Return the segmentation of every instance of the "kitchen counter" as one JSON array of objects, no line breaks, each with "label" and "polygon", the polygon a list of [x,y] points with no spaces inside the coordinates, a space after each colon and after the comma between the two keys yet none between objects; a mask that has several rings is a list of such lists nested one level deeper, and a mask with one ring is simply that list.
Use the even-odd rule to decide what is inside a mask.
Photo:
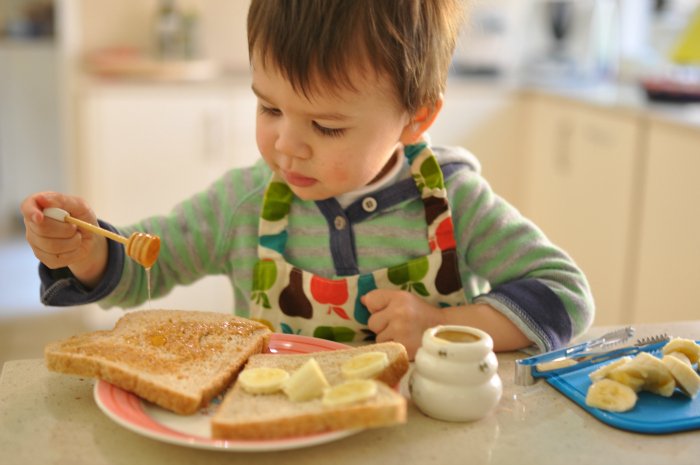
[{"label": "kitchen counter", "polygon": [[641,118],[646,118],[651,120],[681,125],[700,131],[700,104],[696,103],[679,104],[673,103],[653,102],[647,98],[643,89],[638,85],[626,84],[576,85],[540,85],[535,84],[523,84],[520,88],[525,95],[531,93],[557,97],[576,102],[629,113]]},{"label": "kitchen counter", "polygon": [[[448,104],[451,97],[450,93],[460,98],[460,94],[466,89],[471,100],[474,93],[488,95],[501,95],[507,97],[532,94],[552,96],[591,105],[632,113],[638,116],[687,126],[700,131],[700,103],[683,104],[652,102],[647,98],[643,89],[638,85],[627,83],[608,83],[592,84],[571,82],[526,80],[520,81],[516,78],[491,78],[450,75],[447,86]],[[81,75],[81,92],[85,94],[104,92],[142,92],[149,93],[158,88],[160,92],[207,91],[236,90],[249,92],[250,76],[248,70],[236,70],[224,73],[215,78],[188,81],[184,80],[133,79],[123,78],[101,78],[88,74]]]},{"label": "kitchen counter", "polygon": [[[409,402],[408,421],[405,425],[361,432],[337,441],[302,449],[273,452],[235,452],[200,450],[165,443],[138,435],[118,425],[101,412],[93,399],[93,381],[47,372],[42,360],[9,361],[4,365],[0,379],[0,456],[4,465],[51,464],[138,464],[143,463],[194,464],[383,464],[521,464],[608,464],[631,463],[636,465],[670,463],[677,465],[697,463],[700,456],[700,432],[694,431],[661,435],[649,435],[626,432],[603,424],[543,381],[530,386],[513,385],[514,360],[523,356],[518,353],[499,354],[499,373],[504,383],[504,394],[497,408],[484,419],[469,423],[451,423],[434,420],[423,415]],[[637,326],[636,338],[665,332],[674,336],[700,339],[700,320]],[[585,338],[598,336],[610,328],[598,327],[590,330]],[[401,390],[407,395],[405,377]]]},{"label": "kitchen counter", "polygon": [[650,101],[644,90],[639,84],[628,82],[610,82],[590,83],[575,80],[571,81],[553,79],[549,80],[540,80],[536,78],[516,77],[497,79],[477,78],[459,75],[451,75],[448,80],[445,102],[450,103],[450,98],[460,98],[460,93],[466,91],[499,94],[512,98],[520,96],[544,96],[557,98],[571,102],[597,107],[612,111],[616,111],[632,115],[642,120],[659,121],[684,126],[700,132],[700,103],[690,103],[682,104]]}]

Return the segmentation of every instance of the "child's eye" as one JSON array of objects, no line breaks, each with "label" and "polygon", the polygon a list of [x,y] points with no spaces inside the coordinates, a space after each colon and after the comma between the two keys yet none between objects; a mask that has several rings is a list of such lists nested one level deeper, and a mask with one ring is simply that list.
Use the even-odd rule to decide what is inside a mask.
[{"label": "child's eye", "polygon": [[322,126],[314,121],[313,123],[314,128],[320,133],[325,136],[334,137],[339,137],[343,135],[345,130],[342,128],[329,128]]},{"label": "child's eye", "polygon": [[279,116],[281,113],[279,109],[268,107],[261,104],[258,105],[259,109],[259,113],[262,114],[270,115],[275,116]]}]

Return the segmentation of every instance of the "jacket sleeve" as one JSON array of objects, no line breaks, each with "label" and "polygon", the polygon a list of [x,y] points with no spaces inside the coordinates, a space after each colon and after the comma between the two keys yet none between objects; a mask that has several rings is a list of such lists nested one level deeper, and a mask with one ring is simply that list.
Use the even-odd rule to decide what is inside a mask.
[{"label": "jacket sleeve", "polygon": [[[99,221],[101,226],[127,237],[134,232],[141,231],[161,236],[161,248],[158,259],[150,271],[152,294],[154,298],[165,295],[176,285],[189,284],[206,275],[227,274],[231,265],[228,255],[220,252],[227,250],[235,239],[238,223],[246,220],[249,215],[236,215],[238,208],[249,196],[260,195],[259,190],[265,185],[270,173],[262,161],[251,167],[231,170],[216,181],[207,189],[183,201],[166,215],[151,217],[129,226],[117,228],[104,221]],[[68,268],[52,270],[40,263],[39,270],[41,281],[41,299],[44,304],[58,306],[77,305],[98,302],[104,308],[116,306],[127,308],[137,306],[148,299],[148,283],[145,269],[126,256],[122,245],[109,240],[109,256],[107,270],[101,282],[93,289],[87,289],[74,277]],[[255,219],[260,213],[256,210],[254,215]]]},{"label": "jacket sleeve", "polygon": [[126,260],[117,286],[99,304],[106,308],[116,306],[129,309],[142,303],[149,297],[148,283],[150,279],[150,294],[153,299],[164,296],[177,286],[190,284],[206,276],[217,275],[230,275],[234,266],[233,253],[242,247],[240,243],[250,238],[257,239],[257,220],[260,214],[258,204],[252,200],[260,198],[271,173],[264,163],[258,163],[252,167],[231,170],[212,184],[209,188],[179,203],[172,211],[165,215],[148,218],[135,225],[124,228],[123,233],[127,236],[136,231],[146,231],[161,237],[161,247],[158,259],[150,271],[150,278],[143,268],[132,260]]},{"label": "jacket sleeve", "polygon": [[544,233],[506,201],[495,194],[489,185],[476,170],[466,167],[449,177],[447,184],[452,206],[458,250],[464,261],[459,265],[471,271],[478,279],[487,281],[489,290],[474,297],[473,301],[487,303],[505,315],[543,352],[564,346],[571,338],[584,332],[592,323],[594,312],[593,298],[585,275],[569,255],[548,240]]},{"label": "jacket sleeve", "polygon": [[[100,301],[112,292],[116,287],[120,279],[125,258],[124,248],[119,244],[108,240],[108,262],[104,277],[94,289],[88,289],[77,280],[68,268],[50,269],[43,264],[39,263],[39,276],[41,281],[40,294],[42,303],[51,306],[70,306],[86,304]],[[100,227],[118,233],[117,229],[103,221],[99,220]]]}]

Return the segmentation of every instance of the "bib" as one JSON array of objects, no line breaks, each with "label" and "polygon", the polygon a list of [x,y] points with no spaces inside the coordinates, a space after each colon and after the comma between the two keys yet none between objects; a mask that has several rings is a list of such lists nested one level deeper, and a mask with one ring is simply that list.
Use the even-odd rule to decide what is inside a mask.
[{"label": "bib", "polygon": [[258,260],[254,268],[250,317],[267,325],[274,331],[322,338],[340,342],[373,341],[375,336],[366,326],[370,314],[359,298],[375,289],[395,289],[413,293],[434,306],[449,307],[465,304],[465,299],[459,274],[451,211],[448,202],[442,171],[435,156],[425,142],[403,148],[409,163],[412,176],[420,193],[425,212],[426,232],[430,253],[410,260],[404,263],[362,274],[332,278],[318,276],[287,262],[284,255],[288,235],[287,230],[289,213],[294,194],[282,178],[275,174],[266,188],[258,227]]}]

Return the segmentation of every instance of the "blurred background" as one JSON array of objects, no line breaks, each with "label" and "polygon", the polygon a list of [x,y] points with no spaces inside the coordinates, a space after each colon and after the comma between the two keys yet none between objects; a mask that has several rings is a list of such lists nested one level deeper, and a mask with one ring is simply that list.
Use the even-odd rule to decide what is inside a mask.
[{"label": "blurred background", "polygon": [[[464,145],[480,158],[485,176],[498,192],[536,222],[556,242],[566,248],[587,273],[597,300],[596,325],[696,319],[699,311],[693,298],[700,275],[698,184],[695,178],[700,166],[700,0],[466,0],[470,14],[455,55],[443,111],[430,133],[433,143]],[[59,190],[86,197],[99,216],[119,226],[171,208],[178,201],[203,188],[230,167],[247,165],[258,159],[254,138],[254,102],[249,80],[245,25],[247,0],[0,0],[0,363],[7,359],[40,356],[44,341],[95,328],[110,327],[123,311],[104,311],[93,306],[62,309],[40,305],[35,259],[25,242],[17,206],[26,195],[39,190]],[[153,307],[231,311],[234,305],[227,279],[212,276],[152,303]]]}]

